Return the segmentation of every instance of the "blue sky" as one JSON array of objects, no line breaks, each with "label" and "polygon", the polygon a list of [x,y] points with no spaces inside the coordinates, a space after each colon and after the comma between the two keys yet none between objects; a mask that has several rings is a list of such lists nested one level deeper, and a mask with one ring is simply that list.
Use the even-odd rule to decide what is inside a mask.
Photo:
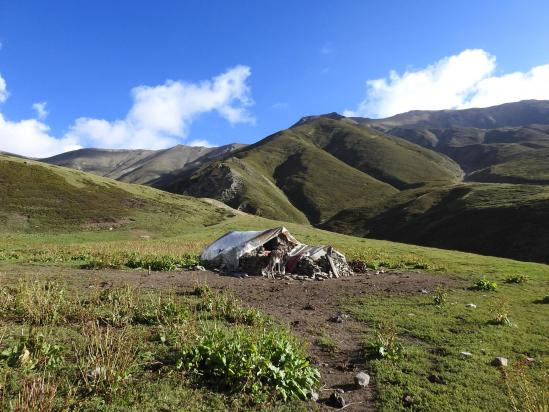
[{"label": "blue sky", "polygon": [[0,0],[0,149],[39,157],[79,146],[128,147],[163,147],[176,143],[207,142],[214,145],[236,142],[250,143],[291,125],[302,116],[335,111],[367,116],[384,116],[415,108],[434,109],[480,106],[526,98],[549,98],[549,91],[542,85],[549,82],[549,1],[352,1],[345,0],[285,1],[89,1],[79,0],[53,1]]}]

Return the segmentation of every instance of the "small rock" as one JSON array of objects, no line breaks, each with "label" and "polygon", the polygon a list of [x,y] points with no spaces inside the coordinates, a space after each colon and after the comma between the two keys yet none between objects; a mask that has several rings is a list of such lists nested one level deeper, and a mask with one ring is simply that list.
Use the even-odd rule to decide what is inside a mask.
[{"label": "small rock", "polygon": [[317,402],[319,398],[319,393],[315,391],[312,391],[311,394],[311,399],[313,402]]},{"label": "small rock", "polygon": [[411,406],[414,402],[414,398],[410,395],[406,395],[402,398],[402,402],[405,407],[407,407]]},{"label": "small rock", "polygon": [[477,308],[477,305],[473,303],[470,303],[465,305],[467,306],[465,307],[469,308],[473,308],[473,309]]},{"label": "small rock", "polygon": [[366,373],[362,371],[358,373],[357,373],[354,378],[355,385],[359,387],[367,387],[370,381],[370,376]]},{"label": "small rock", "polygon": [[459,354],[461,358],[465,359],[467,358],[471,358],[473,356],[472,353],[464,351],[463,352],[459,352],[461,353]]},{"label": "small rock", "polygon": [[199,265],[197,265],[196,267],[195,265],[195,270],[200,271],[206,271],[206,270],[203,266]]},{"label": "small rock", "polygon": [[427,294],[430,292],[426,289],[422,289],[419,291],[423,294]]},{"label": "small rock", "polygon": [[535,358],[531,357],[526,357],[526,361],[529,363],[535,362]]},{"label": "small rock", "polygon": [[428,380],[432,383],[442,384],[445,385],[446,383],[446,381],[441,377],[437,375],[432,374],[428,376]]},{"label": "small rock", "polygon": [[346,404],[345,399],[339,393],[335,392],[333,393],[332,393],[328,401],[329,405],[338,408],[343,408]]},{"label": "small rock", "polygon": [[508,364],[508,359],[503,357],[497,357],[492,361],[492,365],[498,367],[506,367]]},{"label": "small rock", "polygon": [[337,388],[334,390],[338,393],[343,394],[345,393],[345,390],[341,388]]}]

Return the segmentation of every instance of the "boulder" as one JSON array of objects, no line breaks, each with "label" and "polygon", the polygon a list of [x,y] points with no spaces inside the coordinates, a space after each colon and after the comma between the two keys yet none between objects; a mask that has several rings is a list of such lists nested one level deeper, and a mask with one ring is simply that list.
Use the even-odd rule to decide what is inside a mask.
[{"label": "boulder", "polygon": [[364,371],[360,371],[362,372],[357,373],[354,378],[355,385],[358,387],[367,387],[370,381],[370,376],[366,373]]},{"label": "boulder", "polygon": [[503,357],[497,357],[492,361],[492,365],[498,367],[506,367],[508,364],[508,359]]}]

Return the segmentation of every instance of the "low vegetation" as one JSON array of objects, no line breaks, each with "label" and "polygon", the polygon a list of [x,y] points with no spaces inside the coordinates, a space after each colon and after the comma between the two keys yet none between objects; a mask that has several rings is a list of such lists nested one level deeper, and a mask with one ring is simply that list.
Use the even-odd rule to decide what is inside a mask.
[{"label": "low vegetation", "polygon": [[[12,287],[2,286],[0,350],[0,410],[115,410],[133,408],[155,409],[159,402],[166,409],[194,408],[207,409],[254,408],[258,403],[276,409],[289,402],[298,410],[319,384],[320,374],[309,362],[302,344],[281,326],[256,310],[244,307],[238,300],[200,288],[199,293],[183,296],[135,289],[128,286],[117,288],[103,288],[98,285],[86,291],[73,290],[59,283],[25,280]],[[56,315],[39,317],[33,303],[38,303],[42,312]],[[40,409],[33,409],[33,405],[40,405]]]}]

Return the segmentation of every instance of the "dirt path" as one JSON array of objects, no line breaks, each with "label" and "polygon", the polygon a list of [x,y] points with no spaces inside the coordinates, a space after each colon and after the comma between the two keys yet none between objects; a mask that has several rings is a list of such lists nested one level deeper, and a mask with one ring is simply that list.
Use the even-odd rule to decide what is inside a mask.
[{"label": "dirt path", "polygon": [[[341,305],[346,299],[381,292],[419,294],[423,290],[432,291],[436,285],[456,286],[460,281],[451,278],[435,275],[396,272],[358,275],[353,277],[320,281],[270,280],[255,277],[237,278],[220,276],[216,273],[188,271],[180,272],[155,272],[149,275],[142,271],[94,271],[53,267],[18,266],[8,269],[0,268],[0,280],[13,281],[22,276],[58,277],[78,288],[101,282],[107,282],[117,286],[129,284],[139,287],[161,289],[173,289],[178,292],[192,291],[198,284],[206,284],[214,290],[229,291],[251,306],[258,308],[285,323],[297,334],[310,343],[309,350],[314,362],[321,371],[323,388],[320,392],[319,404],[322,410],[335,410],[326,404],[329,397],[336,389],[340,390],[348,406],[347,411],[375,410],[375,380],[365,389],[356,389],[353,382],[355,375],[359,370],[369,370],[361,355],[361,342],[365,329],[364,325],[350,318],[336,319],[342,312]],[[320,336],[327,336],[336,343],[337,349],[331,352],[317,342]]]}]

